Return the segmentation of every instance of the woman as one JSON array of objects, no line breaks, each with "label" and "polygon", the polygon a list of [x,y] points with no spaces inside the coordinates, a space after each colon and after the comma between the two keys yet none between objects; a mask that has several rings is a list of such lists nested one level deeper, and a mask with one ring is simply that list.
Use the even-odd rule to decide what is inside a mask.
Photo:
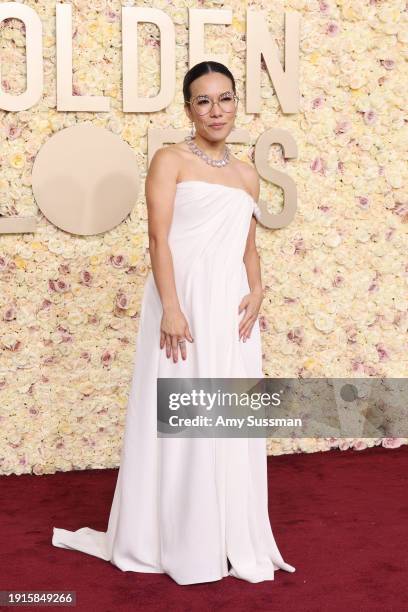
[{"label": "woman", "polygon": [[262,378],[262,356],[258,315],[263,296],[255,237],[259,180],[255,169],[231,155],[224,141],[234,126],[237,104],[234,77],[224,65],[210,61],[197,64],[185,76],[183,88],[186,112],[196,131],[183,142],[159,149],[152,159],[146,181],[149,241],[152,269],[145,284],[120,468],[106,533],[84,527],[74,532],[55,528],[52,543],[56,546],[79,550],[108,560],[124,571],[166,573],[181,585],[219,580],[227,574],[252,582],[274,579],[274,571],[280,568],[293,573],[296,569],[283,561],[272,534],[267,507],[266,438],[157,438],[157,378],[192,377]]}]

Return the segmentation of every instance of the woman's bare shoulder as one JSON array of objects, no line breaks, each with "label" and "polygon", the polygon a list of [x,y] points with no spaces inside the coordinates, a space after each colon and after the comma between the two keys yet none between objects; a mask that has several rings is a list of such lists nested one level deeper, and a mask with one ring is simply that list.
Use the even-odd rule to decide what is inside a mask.
[{"label": "woman's bare shoulder", "polygon": [[180,153],[171,145],[167,145],[161,147],[156,150],[151,159],[148,170],[147,176],[150,177],[166,174],[170,174],[174,173],[177,174],[180,161]]},{"label": "woman's bare shoulder", "polygon": [[170,193],[178,181],[181,168],[186,165],[186,156],[189,153],[184,151],[183,143],[176,143],[163,146],[157,149],[151,159],[146,176],[145,186],[146,194],[153,186],[153,190],[158,189],[159,191],[165,189]]},{"label": "woman's bare shoulder", "polygon": [[166,145],[157,149],[152,157],[150,165],[154,167],[158,165],[166,164],[178,165],[187,151],[185,145],[183,147],[183,143],[175,143],[173,144]]},{"label": "woman's bare shoulder", "polygon": [[255,200],[257,200],[259,196],[260,186],[260,181],[258,173],[255,167],[251,164],[242,160],[238,160],[239,166],[238,166],[240,174],[242,178],[243,183],[246,185],[247,189],[252,195]]}]

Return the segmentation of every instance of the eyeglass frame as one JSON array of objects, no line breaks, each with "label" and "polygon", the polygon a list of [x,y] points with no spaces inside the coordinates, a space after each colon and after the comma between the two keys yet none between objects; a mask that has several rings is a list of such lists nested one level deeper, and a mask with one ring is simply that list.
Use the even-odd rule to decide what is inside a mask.
[{"label": "eyeglass frame", "polygon": [[[208,97],[212,103],[210,110],[205,113],[201,114],[201,115],[196,111],[199,116],[204,116],[211,112],[213,109],[215,103],[213,99],[211,98],[206,94],[198,94],[191,100],[185,102],[191,105],[193,105],[195,100],[200,96],[204,97]],[[235,110],[237,109],[239,98],[233,91],[229,90],[226,91],[219,94],[217,103],[219,104],[221,96],[226,94],[227,93],[232,93],[235,101]],[[221,106],[220,107],[223,111],[228,113],[229,111],[224,111]]]}]

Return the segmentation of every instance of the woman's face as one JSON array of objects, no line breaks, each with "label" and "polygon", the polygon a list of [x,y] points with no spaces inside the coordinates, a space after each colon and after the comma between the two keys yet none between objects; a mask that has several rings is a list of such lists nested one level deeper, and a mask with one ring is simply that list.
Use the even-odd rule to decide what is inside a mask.
[{"label": "woman's face", "polygon": [[[225,139],[233,128],[236,114],[236,109],[233,97],[234,93],[231,80],[226,75],[216,72],[212,72],[201,76],[193,81],[190,86],[191,98],[190,97],[191,104],[186,104],[186,112],[190,120],[194,122],[196,128],[196,132],[208,140],[216,141]],[[217,102],[220,100],[224,107],[216,103],[211,107],[211,100]]]}]

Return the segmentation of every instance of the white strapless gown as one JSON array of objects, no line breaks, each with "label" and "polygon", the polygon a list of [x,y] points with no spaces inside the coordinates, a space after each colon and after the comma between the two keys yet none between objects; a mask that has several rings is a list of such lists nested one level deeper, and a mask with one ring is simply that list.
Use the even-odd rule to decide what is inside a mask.
[{"label": "white strapless gown", "polygon": [[[157,438],[156,378],[193,377],[262,378],[262,354],[259,323],[255,323],[248,341],[239,340],[238,325],[245,312],[238,313],[238,305],[249,289],[243,257],[251,216],[258,216],[259,207],[247,192],[238,188],[201,181],[183,181],[177,185],[169,243],[172,253],[178,297],[195,342],[187,342],[187,360],[174,363],[159,346],[162,306],[151,271],[145,284],[121,458],[121,462],[106,533],[86,527],[74,531],[53,527],[53,546],[77,550],[109,561],[124,571],[166,573],[181,585],[219,580],[228,575],[251,582],[273,580],[276,569],[294,572],[295,568],[284,561],[275,541],[268,515],[266,438]],[[228,572],[227,557],[232,565]]]}]

